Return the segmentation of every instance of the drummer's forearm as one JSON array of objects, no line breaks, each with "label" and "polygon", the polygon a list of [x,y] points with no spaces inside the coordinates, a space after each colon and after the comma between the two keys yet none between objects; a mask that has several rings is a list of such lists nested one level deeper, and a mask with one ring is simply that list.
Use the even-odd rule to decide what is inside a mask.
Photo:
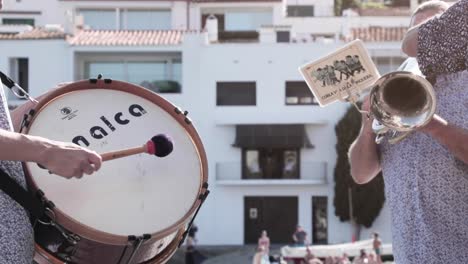
[{"label": "drummer's forearm", "polygon": [[40,163],[44,157],[42,154],[47,147],[47,140],[43,138],[18,133],[4,130],[0,128],[0,160],[23,161],[37,162]]}]

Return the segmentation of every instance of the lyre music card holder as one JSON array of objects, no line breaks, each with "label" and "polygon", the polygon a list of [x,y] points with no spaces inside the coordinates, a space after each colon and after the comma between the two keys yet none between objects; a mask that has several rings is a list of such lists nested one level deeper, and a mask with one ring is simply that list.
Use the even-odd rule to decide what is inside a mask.
[{"label": "lyre music card holder", "polygon": [[350,102],[355,104],[362,92],[370,88],[380,76],[378,71],[364,46],[362,40],[354,40],[341,48],[317,60],[308,63],[300,67],[299,70],[316,99],[321,107],[328,105],[338,100]]}]

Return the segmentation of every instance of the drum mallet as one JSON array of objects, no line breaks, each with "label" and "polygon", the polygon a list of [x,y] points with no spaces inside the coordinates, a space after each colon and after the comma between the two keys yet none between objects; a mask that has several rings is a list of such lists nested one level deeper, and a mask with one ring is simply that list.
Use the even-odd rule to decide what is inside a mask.
[{"label": "drum mallet", "polygon": [[159,134],[151,138],[147,143],[142,146],[138,147],[125,149],[111,152],[101,153],[102,161],[107,161],[129,156],[142,153],[146,153],[158,156],[159,157],[164,157],[168,155],[172,152],[173,148],[173,144],[171,139],[167,136],[163,134]]}]

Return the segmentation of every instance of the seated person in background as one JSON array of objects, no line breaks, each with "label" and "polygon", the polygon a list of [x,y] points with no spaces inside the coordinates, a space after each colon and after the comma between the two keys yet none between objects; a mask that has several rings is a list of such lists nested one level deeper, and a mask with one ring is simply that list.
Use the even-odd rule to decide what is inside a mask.
[{"label": "seated person in background", "polygon": [[360,256],[355,258],[353,261],[353,264],[367,264],[369,263],[369,259],[367,254],[365,250],[363,249],[361,249],[360,252]]},{"label": "seated person in background", "polygon": [[304,230],[300,225],[298,225],[296,226],[296,230],[294,233],[292,237],[294,242],[295,242],[295,246],[306,246],[308,243],[307,237],[307,233]]}]

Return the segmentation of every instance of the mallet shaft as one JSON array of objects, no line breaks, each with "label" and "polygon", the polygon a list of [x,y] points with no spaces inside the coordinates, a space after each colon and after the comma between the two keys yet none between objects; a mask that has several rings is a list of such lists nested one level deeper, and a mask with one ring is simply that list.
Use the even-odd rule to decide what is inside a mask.
[{"label": "mallet shaft", "polygon": [[104,153],[101,154],[102,160],[102,161],[106,161],[116,159],[133,155],[143,153],[147,153],[148,149],[147,145],[145,143],[145,145],[138,147],[126,149],[115,151]]}]

